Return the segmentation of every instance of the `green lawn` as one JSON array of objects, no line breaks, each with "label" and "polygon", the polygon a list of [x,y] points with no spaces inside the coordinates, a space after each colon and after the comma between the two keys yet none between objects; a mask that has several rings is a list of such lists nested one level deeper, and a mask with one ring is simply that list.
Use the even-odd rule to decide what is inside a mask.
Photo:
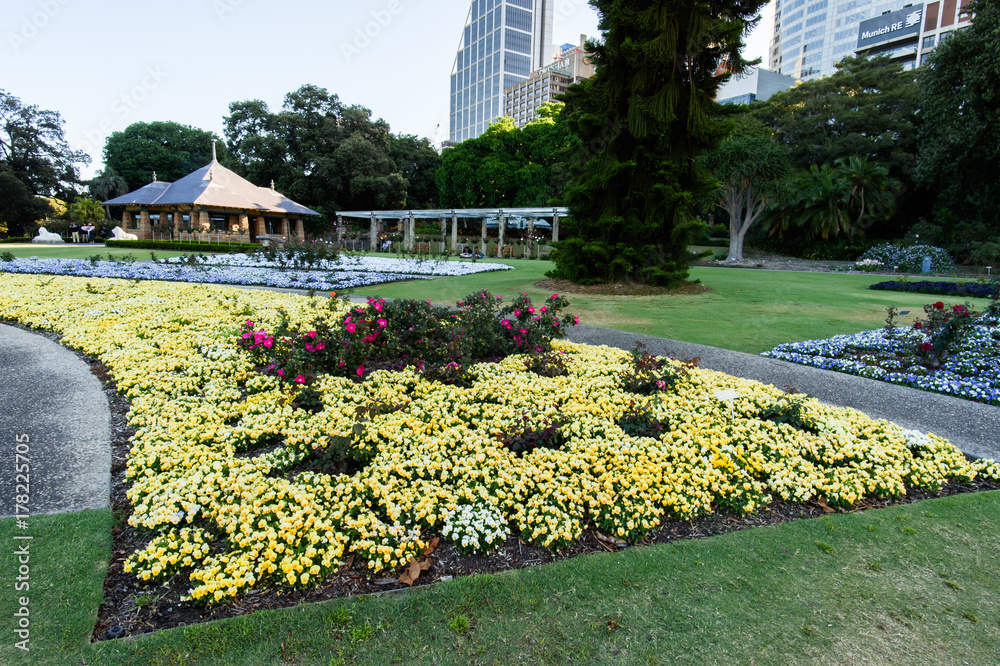
[{"label": "green lawn", "polygon": [[[694,267],[690,275],[712,289],[710,293],[699,295],[654,296],[627,296],[570,294],[570,312],[580,316],[580,322],[638,333],[758,354],[782,343],[826,337],[884,326],[887,306],[893,305],[912,313],[903,319],[909,323],[916,314],[923,315],[922,304],[938,300],[934,296],[869,290],[867,286],[890,278],[869,274],[819,273],[702,267]],[[453,303],[472,292],[486,288],[509,299],[524,291],[537,300],[552,294],[534,286],[553,265],[544,261],[513,260],[504,262],[518,270],[370,287],[356,290],[360,293],[395,298],[431,299],[435,303]],[[989,302],[984,299],[970,300],[980,310]]]},{"label": "green lawn", "polygon": [[[96,254],[100,254],[102,258],[107,258],[109,253],[115,256],[124,256],[130,254],[138,260],[150,260],[150,251],[133,248],[117,248],[109,249],[102,245],[81,245],[69,244],[63,245],[19,244],[0,244],[0,253],[11,252],[16,258],[25,258],[33,256],[41,258],[86,259]],[[191,253],[174,251],[154,250],[158,258],[166,258],[175,257]]]},{"label": "green lawn", "polygon": [[[62,536],[33,569],[32,617],[38,632],[30,656],[13,651],[8,637],[0,652],[1,663],[174,664],[381,664],[748,663],[995,664],[1000,656],[1000,492],[967,495],[755,529],[710,538],[581,557],[551,565],[490,576],[466,577],[411,592],[298,606],[116,641],[89,644],[85,636],[94,616],[98,589],[97,562],[107,557],[107,546],[92,535],[107,532],[109,520],[80,527],[78,516],[45,518],[45,529]],[[14,607],[9,592],[0,600],[0,613],[10,621]],[[9,543],[10,520],[0,522],[4,543]]]}]

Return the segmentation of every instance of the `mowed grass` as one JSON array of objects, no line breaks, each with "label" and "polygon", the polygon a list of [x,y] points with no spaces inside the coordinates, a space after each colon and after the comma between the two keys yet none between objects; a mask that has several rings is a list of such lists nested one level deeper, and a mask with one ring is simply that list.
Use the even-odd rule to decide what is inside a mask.
[{"label": "mowed grass", "polygon": [[[701,295],[636,296],[569,294],[570,312],[579,316],[582,323],[751,353],[760,353],[780,344],[883,327],[888,305],[911,312],[901,320],[910,324],[916,315],[923,315],[923,304],[939,300],[936,296],[869,290],[869,285],[891,278],[869,274],[821,273],[704,267],[693,267],[690,279],[698,279],[712,291]],[[503,262],[518,270],[360,288],[356,293],[394,298],[430,299],[434,303],[451,304],[477,290],[486,289],[509,300],[524,291],[537,302],[553,293],[535,286],[554,265],[546,261],[512,260]],[[980,311],[989,302],[985,299],[969,300]]]},{"label": "mowed grass", "polygon": [[[138,260],[150,260],[150,251],[136,248],[108,248],[103,245],[84,245],[74,244],[56,245],[34,244],[0,244],[0,253],[9,252],[18,258],[26,258],[34,256],[40,258],[81,259],[87,259],[94,255],[101,255],[101,259],[106,259],[109,253],[116,257],[131,255]],[[183,252],[159,250],[154,251],[158,259],[176,257],[192,252]]]},{"label": "mowed grass", "polygon": [[[71,655],[79,655],[88,643],[97,619],[98,608],[103,598],[103,586],[111,550],[111,529],[113,520],[110,509],[49,516],[32,516],[26,520],[27,529],[19,529],[14,518],[0,519],[0,578],[3,582],[0,600],[0,664],[36,664],[63,663]],[[29,651],[25,652],[14,645],[23,639],[15,634],[20,618],[16,617],[22,596],[28,599]],[[15,554],[26,542],[28,546],[28,556]],[[16,540],[14,536],[31,536],[30,540]],[[74,663],[80,663],[79,657],[73,656]],[[28,589],[15,589],[26,584]]]},{"label": "mowed grass", "polygon": [[[585,556],[531,569],[457,579],[410,592],[303,605],[92,645],[84,637],[96,605],[92,593],[73,605],[72,616],[54,623],[52,613],[73,598],[73,591],[100,588],[85,568],[68,564],[107,557],[107,549],[75,528],[76,516],[53,517],[51,525],[67,534],[62,547],[51,550],[38,566],[39,599],[33,607],[39,633],[30,655],[17,655],[4,645],[2,663],[173,664],[566,664],[789,664],[817,663],[884,664],[998,663],[1000,654],[1000,492],[965,495],[748,530],[715,537]],[[6,596],[0,608],[9,623],[11,604]],[[80,571],[67,585],[59,571]]]}]

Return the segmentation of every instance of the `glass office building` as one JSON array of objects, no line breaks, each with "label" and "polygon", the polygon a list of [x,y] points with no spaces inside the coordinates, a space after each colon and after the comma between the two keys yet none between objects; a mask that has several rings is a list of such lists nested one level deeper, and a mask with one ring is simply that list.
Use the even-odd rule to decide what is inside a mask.
[{"label": "glass office building", "polygon": [[526,80],[533,71],[552,61],[554,0],[473,0],[451,76],[449,141],[458,142],[481,135],[492,121],[503,114],[504,89]]}]

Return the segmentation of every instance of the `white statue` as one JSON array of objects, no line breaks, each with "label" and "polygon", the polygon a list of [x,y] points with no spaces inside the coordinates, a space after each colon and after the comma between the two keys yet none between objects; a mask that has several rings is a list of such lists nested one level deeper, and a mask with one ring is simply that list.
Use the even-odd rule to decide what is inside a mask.
[{"label": "white statue", "polygon": [[138,240],[138,236],[134,234],[129,234],[124,231],[121,226],[117,226],[112,230],[113,240]]},{"label": "white statue", "polygon": [[60,244],[65,242],[59,235],[48,231],[43,227],[39,227],[39,231],[38,236],[32,239],[31,243],[37,243]]}]

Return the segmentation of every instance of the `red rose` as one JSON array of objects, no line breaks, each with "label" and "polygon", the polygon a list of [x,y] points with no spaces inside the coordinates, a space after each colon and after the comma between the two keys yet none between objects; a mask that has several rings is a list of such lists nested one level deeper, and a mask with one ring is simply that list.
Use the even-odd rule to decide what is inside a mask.
[{"label": "red rose", "polygon": [[939,302],[934,303],[933,306],[934,308],[940,310],[944,308],[944,303],[939,301]]}]

